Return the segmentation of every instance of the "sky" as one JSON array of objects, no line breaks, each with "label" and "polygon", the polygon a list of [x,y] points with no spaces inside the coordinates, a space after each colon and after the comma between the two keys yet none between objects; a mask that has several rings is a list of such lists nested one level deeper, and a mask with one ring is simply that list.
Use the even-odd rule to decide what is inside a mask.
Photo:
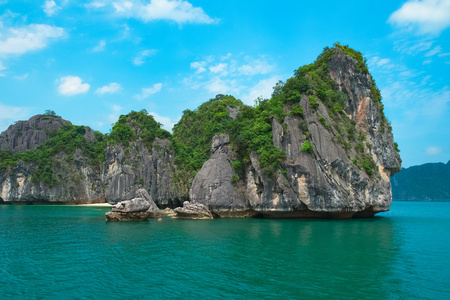
[{"label": "sky", "polygon": [[50,109],[76,125],[86,125],[107,134],[121,114],[145,109],[169,130],[177,123],[185,109],[193,110],[218,94],[230,94],[252,106],[257,97],[269,98],[276,81],[288,79],[298,67],[313,62],[326,46],[339,42],[362,52],[368,61],[369,70],[381,91],[386,115],[392,124],[395,140],[399,145],[404,167],[431,162],[447,162],[450,158],[450,0],[366,1],[331,0],[313,1],[161,0],[0,0],[0,131],[6,130],[9,125]]}]

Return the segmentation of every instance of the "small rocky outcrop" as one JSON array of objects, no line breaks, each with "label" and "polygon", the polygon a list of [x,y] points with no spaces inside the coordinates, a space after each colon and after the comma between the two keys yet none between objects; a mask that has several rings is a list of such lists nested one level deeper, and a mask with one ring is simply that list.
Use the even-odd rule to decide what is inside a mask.
[{"label": "small rocky outcrop", "polygon": [[122,201],[118,203],[112,208],[111,212],[107,212],[105,215],[107,221],[143,221],[147,220],[151,218],[158,218],[163,216],[164,212],[160,211],[146,190],[141,189],[136,192],[137,198],[125,201]]},{"label": "small rocky outcrop", "polygon": [[206,206],[200,203],[186,201],[183,203],[183,207],[179,207],[174,209],[175,214],[176,212],[176,217],[182,219],[213,219],[213,216]]}]

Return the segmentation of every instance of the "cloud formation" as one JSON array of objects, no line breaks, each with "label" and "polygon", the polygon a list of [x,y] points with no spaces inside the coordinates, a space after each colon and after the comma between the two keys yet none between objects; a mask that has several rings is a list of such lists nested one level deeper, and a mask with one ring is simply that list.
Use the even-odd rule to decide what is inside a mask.
[{"label": "cloud formation", "polygon": [[66,96],[72,96],[88,92],[90,88],[90,85],[86,83],[83,83],[81,78],[76,76],[64,76],[66,77],[62,77],[56,82],[59,83],[58,90],[59,94]]},{"label": "cloud formation", "polygon": [[160,115],[154,112],[149,112],[149,114],[153,116],[155,120],[163,125],[163,129],[170,131],[172,131],[173,127],[176,124],[168,117],[160,116]]},{"label": "cloud formation", "polygon": [[209,24],[216,21],[210,17],[199,7],[195,7],[187,1],[181,0],[152,0],[147,4],[143,3],[140,1],[122,1],[114,1],[112,4],[117,14],[125,16],[139,19],[145,22],[164,20],[169,21],[173,21],[179,24],[190,23]]},{"label": "cloud formation", "polygon": [[264,99],[269,99],[271,96],[273,92],[273,88],[280,79],[278,76],[273,76],[269,78],[261,80],[255,85],[249,89],[247,93],[242,96],[242,100],[245,104],[249,105],[253,105],[255,100],[259,97],[260,97]]},{"label": "cloud formation", "polygon": [[157,52],[157,50],[155,49],[147,49],[149,50],[144,50],[139,53],[133,60],[133,64],[137,66],[144,64],[146,58],[148,58],[155,55]]},{"label": "cloud formation", "polygon": [[85,4],[85,7],[88,8],[92,8],[97,9],[105,7],[107,4],[105,2],[99,1],[95,1],[91,2],[87,4]]},{"label": "cloud formation", "polygon": [[426,151],[427,154],[433,156],[438,155],[442,153],[442,149],[438,147],[431,146],[427,148]]},{"label": "cloud formation", "polygon": [[60,7],[56,5],[55,1],[51,0],[46,0],[42,7],[47,16],[53,16],[60,8]]},{"label": "cloud formation", "polygon": [[24,80],[28,78],[29,74],[30,73],[28,73],[24,74],[19,76],[19,75],[14,76],[13,78],[17,80]]},{"label": "cloud formation", "polygon": [[142,88],[141,94],[139,94],[135,96],[138,100],[142,100],[148,98],[149,96],[154,94],[158,92],[162,89],[163,84],[161,83],[157,83],[150,87],[146,88]]},{"label": "cloud formation", "polygon": [[59,27],[52,26],[44,24],[31,24],[27,26],[19,28],[10,28],[1,34],[0,35],[0,55],[23,54],[29,51],[45,48],[47,45],[50,39],[61,38],[64,34],[64,29]]},{"label": "cloud formation", "polygon": [[99,44],[91,50],[94,52],[100,52],[105,50],[106,42],[104,40],[100,40]]},{"label": "cloud formation", "polygon": [[266,56],[262,56],[254,57],[241,54],[235,55],[228,53],[227,55],[217,56],[206,56],[203,60],[192,62],[189,67],[196,71],[189,77],[183,79],[183,83],[193,89],[202,89],[208,92],[208,94],[232,94],[237,97],[241,97],[246,104],[253,105],[255,99],[259,97],[270,98],[275,83],[283,77],[275,76],[274,72],[276,65],[269,62],[270,58]]},{"label": "cloud formation", "polygon": [[96,92],[98,94],[102,95],[106,93],[112,94],[118,92],[123,89],[122,88],[121,85],[115,82],[111,83],[110,84],[97,89]]},{"label": "cloud formation", "polygon": [[403,4],[401,8],[394,12],[389,18],[388,22],[398,27],[416,31],[420,34],[426,34],[439,35],[444,30],[450,27],[450,0],[426,0],[420,1],[414,0],[410,0]]}]

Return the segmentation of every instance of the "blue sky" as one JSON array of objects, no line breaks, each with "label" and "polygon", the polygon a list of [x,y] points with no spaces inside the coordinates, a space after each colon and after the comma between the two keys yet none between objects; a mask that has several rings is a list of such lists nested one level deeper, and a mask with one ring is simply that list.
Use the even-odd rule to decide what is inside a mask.
[{"label": "blue sky", "polygon": [[299,66],[313,62],[322,49],[338,41],[362,52],[368,59],[370,71],[381,90],[386,113],[394,129],[394,137],[400,148],[404,167],[429,162],[447,162],[450,158],[450,0],[396,1],[289,1],[133,0],[102,0],[88,1],[66,0],[0,0],[0,132],[16,121],[25,119],[49,109],[78,125],[87,125],[106,134],[119,116],[133,110],[148,109],[169,131],[185,109],[194,109],[217,94],[231,94],[251,105],[258,96],[269,97],[276,82],[290,77]]}]

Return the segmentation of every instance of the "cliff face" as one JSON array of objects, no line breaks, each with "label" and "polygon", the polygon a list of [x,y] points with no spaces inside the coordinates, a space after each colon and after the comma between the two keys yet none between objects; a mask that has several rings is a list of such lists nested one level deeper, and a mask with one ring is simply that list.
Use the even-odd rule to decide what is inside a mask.
[{"label": "cliff face", "polygon": [[[261,167],[260,156],[253,150],[250,155],[250,161],[245,164],[245,172],[234,186],[230,184],[233,173],[226,165],[233,161],[232,157],[214,152],[196,176],[193,182],[190,194],[192,200],[205,204],[216,214],[225,216],[234,215],[259,215],[265,217],[323,217],[342,218],[371,216],[376,213],[388,210],[392,200],[389,177],[400,170],[401,161],[394,144],[390,127],[384,116],[381,103],[376,97],[377,90],[370,75],[357,69],[357,60],[345,53],[343,48],[335,47],[326,62],[325,76],[331,80],[335,95],[343,99],[341,109],[326,100],[327,93],[309,91],[300,95],[293,101],[285,101],[282,108],[286,114],[282,120],[271,118],[273,144],[287,155],[276,171],[269,175]],[[303,113],[293,114],[288,113],[299,103]],[[227,176],[216,176],[213,181],[211,174],[223,172]],[[314,75],[313,71],[308,71],[304,78]],[[215,200],[219,194],[222,201]],[[225,198],[221,195],[234,195]]]},{"label": "cliff face", "polygon": [[13,151],[24,152],[30,150],[35,150],[37,146],[45,142],[53,134],[65,124],[69,122],[57,116],[45,115],[35,115],[27,121],[18,121],[15,125],[10,125],[8,129],[0,134],[0,151]]},{"label": "cliff face", "polygon": [[75,126],[59,118],[48,119],[44,116],[33,117],[27,122],[19,122],[1,134],[0,169],[1,198],[5,201],[54,201],[83,203],[107,201],[113,203],[136,198],[138,189],[145,189],[160,208],[181,206],[185,200],[204,205],[214,216],[231,217],[326,217],[335,218],[368,217],[388,209],[392,199],[390,177],[401,169],[401,162],[389,123],[384,116],[380,93],[368,71],[361,54],[345,46],[336,45],[333,49],[326,48],[314,63],[299,68],[293,77],[276,85],[271,99],[260,100],[255,107],[248,106],[231,96],[219,95],[202,105],[195,111],[186,110],[171,135],[145,111],[131,113],[120,117],[109,135],[103,135],[82,126]]},{"label": "cliff face", "polygon": [[[4,202],[63,203],[85,203],[108,202],[114,204],[120,201],[135,198],[137,191],[142,188],[148,190],[156,203],[162,207],[179,207],[185,199],[172,183],[172,177],[174,173],[173,152],[170,148],[170,139],[153,137],[150,142],[147,136],[141,136],[141,128],[132,123],[136,114],[143,119],[149,118],[156,124],[152,117],[134,112],[130,117],[124,115],[118,129],[112,133],[113,139],[107,144],[103,135],[84,126],[75,126],[60,118],[55,118],[60,130],[51,131],[54,127],[45,127],[46,122],[36,121],[46,117],[41,115],[32,117],[29,121],[20,121],[1,134],[10,137],[14,141],[20,140],[16,135],[20,128],[27,128],[28,136],[34,143],[14,144],[19,146],[0,153],[5,157],[1,162],[6,166],[0,169],[1,198]],[[123,142],[122,139],[128,135],[123,133],[123,129],[133,137]],[[31,150],[25,153],[20,153],[19,149]],[[35,136],[41,136],[38,144]],[[52,136],[46,135],[50,131]],[[32,148],[25,147],[32,144]]]},{"label": "cliff face", "polygon": [[169,148],[170,142],[168,139],[162,139],[156,138],[154,142],[153,148],[149,149],[143,144],[142,140],[138,140],[131,143],[129,147],[125,148],[121,145],[110,145],[106,148],[105,155],[105,162],[103,166],[102,176],[105,186],[105,196],[109,203],[116,203],[126,199],[131,199],[135,198],[135,194],[138,189],[145,189],[149,192],[154,202],[162,208],[171,207],[171,208],[181,206],[184,198],[177,192],[176,187],[173,183],[174,166],[173,163],[173,151]]},{"label": "cliff face", "polygon": [[103,192],[103,184],[97,170],[88,164],[81,151],[77,150],[73,156],[69,157],[64,153],[60,153],[52,158],[52,164],[51,169],[56,182],[48,183],[35,178],[35,174],[39,172],[38,163],[28,163],[21,161],[15,166],[7,170],[0,171],[1,193],[1,198],[6,202],[12,202],[17,201],[22,202],[45,203],[92,203],[105,202],[105,198]]}]

